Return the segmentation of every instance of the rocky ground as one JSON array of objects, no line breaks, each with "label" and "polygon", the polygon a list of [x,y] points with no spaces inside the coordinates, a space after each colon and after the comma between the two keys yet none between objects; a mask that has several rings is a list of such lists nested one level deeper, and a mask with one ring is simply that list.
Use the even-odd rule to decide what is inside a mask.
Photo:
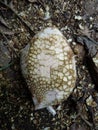
[{"label": "rocky ground", "polygon": [[[0,130],[98,130],[98,93],[94,86],[95,86],[92,80],[84,59],[85,59],[85,52],[83,46],[75,42],[74,37],[75,34],[80,35],[85,35],[91,38],[98,42],[98,0],[37,0],[25,0],[21,1],[17,0],[0,0]],[[56,116],[53,117],[46,109],[43,109],[38,111],[34,111],[34,106],[32,101],[30,92],[29,92],[25,81],[22,76],[20,66],[20,55],[21,49],[25,47],[29,42],[34,35],[39,31],[44,28],[53,25],[59,28],[64,35],[67,39],[74,52],[76,56],[77,64],[77,76],[78,74],[76,86],[71,96],[67,100],[62,103],[60,109],[58,106],[54,106],[57,112]]]}]

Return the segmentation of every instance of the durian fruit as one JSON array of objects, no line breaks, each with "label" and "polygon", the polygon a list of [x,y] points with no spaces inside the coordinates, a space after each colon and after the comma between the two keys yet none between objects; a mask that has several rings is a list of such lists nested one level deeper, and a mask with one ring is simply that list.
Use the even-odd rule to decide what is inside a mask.
[{"label": "durian fruit", "polygon": [[75,86],[76,78],[76,71],[75,56],[66,39],[60,31],[55,27],[47,27],[34,36],[29,44],[22,50],[21,55],[21,67],[23,75],[26,80],[28,87],[32,95],[32,98],[35,106],[35,110],[39,109],[46,108],[54,115],[56,114],[56,112],[53,108],[52,105],[55,105],[60,104],[60,103],[68,98],[72,92]]}]

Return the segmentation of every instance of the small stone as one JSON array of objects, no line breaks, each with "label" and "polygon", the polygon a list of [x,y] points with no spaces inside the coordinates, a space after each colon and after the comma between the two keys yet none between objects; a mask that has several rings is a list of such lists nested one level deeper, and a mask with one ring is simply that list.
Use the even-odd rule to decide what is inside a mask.
[{"label": "small stone", "polygon": [[75,15],[75,19],[80,20],[83,18],[80,16]]},{"label": "small stone", "polygon": [[31,113],[32,118],[33,117],[33,113]]},{"label": "small stone", "polygon": [[15,130],[15,125],[13,123],[11,127],[13,129],[11,130]]},{"label": "small stone", "polygon": [[42,130],[50,130],[50,127],[47,127]]},{"label": "small stone", "polygon": [[76,43],[76,42],[72,42],[72,43],[75,47]]},{"label": "small stone", "polygon": [[50,17],[49,6],[46,6],[46,10],[44,20],[46,20],[50,19],[51,15]]},{"label": "small stone", "polygon": [[97,105],[97,104],[93,99],[91,95],[86,99],[86,101],[87,105],[92,107],[96,107]]},{"label": "small stone", "polygon": [[32,117],[30,117],[31,122],[34,118]]},{"label": "small stone", "polygon": [[84,28],[82,24],[79,24],[79,28],[82,30],[84,30]]},{"label": "small stone", "polygon": [[71,42],[72,42],[72,39],[71,38],[66,41]]},{"label": "small stone", "polygon": [[88,18],[91,20],[89,21],[93,21],[93,17]]}]

